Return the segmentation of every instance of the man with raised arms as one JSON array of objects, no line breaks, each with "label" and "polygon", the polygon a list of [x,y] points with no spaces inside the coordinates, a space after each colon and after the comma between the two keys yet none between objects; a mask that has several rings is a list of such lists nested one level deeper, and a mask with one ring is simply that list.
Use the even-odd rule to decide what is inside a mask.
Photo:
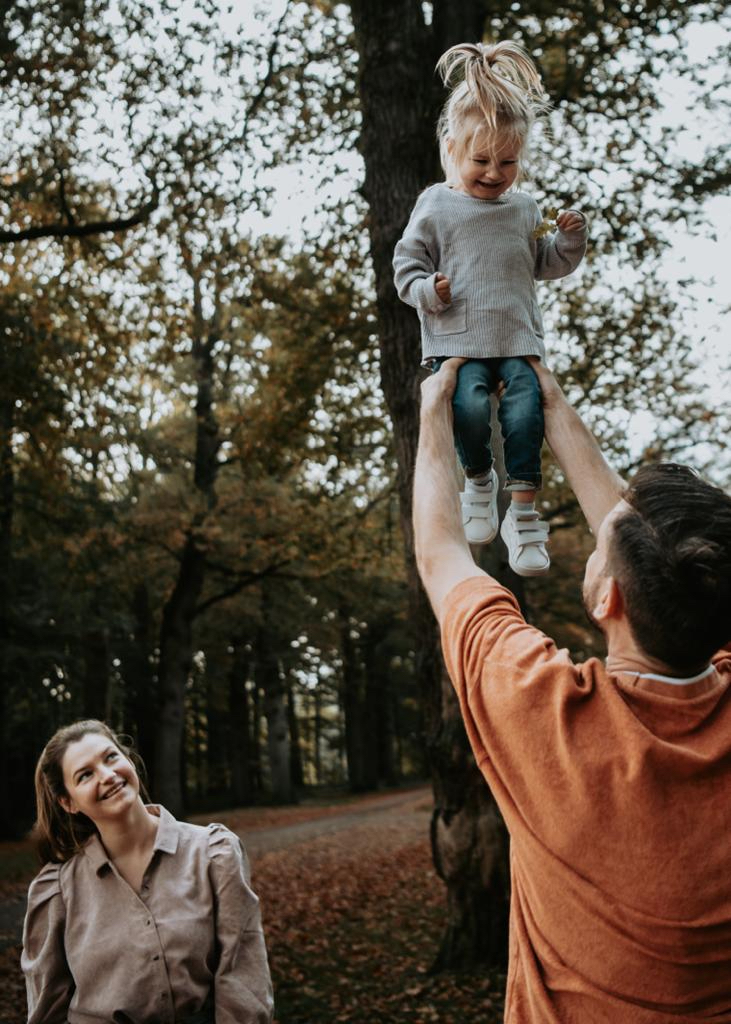
[{"label": "man with raised arms", "polygon": [[414,516],[417,565],[441,628],[444,654],[476,760],[502,812],[511,836],[510,956],[505,1017],[507,1024],[672,1024],[699,1020],[731,1021],[731,509],[731,498],[684,467],[658,463],[641,469],[627,487],[607,465],[592,435],[566,400],[549,370],[534,362],[543,393],[547,440],[581,505],[597,544],[586,565],[583,594],[588,614],[606,637],[607,659],[576,664],[543,633],[526,622],[513,595],[476,565],[465,539],[453,477],[452,396],[460,360],[453,359],[423,384],[420,441],[415,474]]}]

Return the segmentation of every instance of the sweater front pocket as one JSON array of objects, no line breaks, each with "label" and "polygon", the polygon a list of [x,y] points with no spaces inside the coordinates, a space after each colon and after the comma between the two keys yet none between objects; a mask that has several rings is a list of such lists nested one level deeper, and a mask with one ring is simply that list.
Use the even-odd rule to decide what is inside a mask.
[{"label": "sweater front pocket", "polygon": [[441,313],[433,314],[428,317],[428,326],[434,336],[452,335],[466,332],[467,328],[466,319],[466,299],[456,299]]}]

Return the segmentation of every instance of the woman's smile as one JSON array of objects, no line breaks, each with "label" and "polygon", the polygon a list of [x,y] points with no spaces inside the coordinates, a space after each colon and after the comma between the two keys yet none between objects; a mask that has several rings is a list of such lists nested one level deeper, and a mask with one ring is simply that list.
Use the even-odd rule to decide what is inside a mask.
[{"label": "woman's smile", "polygon": [[115,783],[111,789],[110,789],[99,798],[102,800],[106,800],[120,792],[126,785],[126,780],[122,779]]}]

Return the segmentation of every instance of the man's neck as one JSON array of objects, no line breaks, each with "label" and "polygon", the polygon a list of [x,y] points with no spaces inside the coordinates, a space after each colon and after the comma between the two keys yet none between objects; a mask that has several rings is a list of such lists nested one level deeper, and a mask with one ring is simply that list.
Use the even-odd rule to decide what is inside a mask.
[{"label": "man's neck", "polygon": [[616,629],[607,634],[607,651],[606,666],[610,673],[624,673],[638,675],[646,675],[676,679],[691,679],[708,668],[706,663],[689,670],[680,670],[647,654],[639,646],[628,629]]}]

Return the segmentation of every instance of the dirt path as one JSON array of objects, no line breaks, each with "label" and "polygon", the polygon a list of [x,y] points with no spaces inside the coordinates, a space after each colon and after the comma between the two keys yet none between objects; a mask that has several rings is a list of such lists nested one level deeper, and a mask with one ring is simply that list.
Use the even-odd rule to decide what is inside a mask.
[{"label": "dirt path", "polygon": [[[254,867],[258,858],[265,854],[303,844],[307,844],[322,836],[330,836],[342,831],[367,826],[377,826],[399,822],[409,831],[414,825],[420,834],[424,834],[424,819],[431,806],[431,790],[425,787],[398,794],[390,794],[377,798],[370,798],[361,805],[348,805],[339,813],[294,824],[261,829],[236,830],[243,842]],[[413,813],[423,811],[424,815]]]}]

